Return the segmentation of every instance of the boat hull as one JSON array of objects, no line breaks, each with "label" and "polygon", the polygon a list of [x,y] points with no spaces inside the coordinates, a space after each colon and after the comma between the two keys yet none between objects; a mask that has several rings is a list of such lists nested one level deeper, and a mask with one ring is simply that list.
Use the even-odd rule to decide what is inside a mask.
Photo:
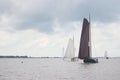
[{"label": "boat hull", "polygon": [[87,58],[83,60],[85,64],[86,63],[98,63],[98,59],[96,58]]},{"label": "boat hull", "polygon": [[71,60],[72,62],[77,61],[78,61],[78,58],[76,57],[75,57],[71,58]]}]

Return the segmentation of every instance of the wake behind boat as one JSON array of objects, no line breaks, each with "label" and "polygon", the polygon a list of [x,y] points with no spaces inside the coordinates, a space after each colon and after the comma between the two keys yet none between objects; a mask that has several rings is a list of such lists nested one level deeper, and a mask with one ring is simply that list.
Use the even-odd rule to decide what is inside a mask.
[{"label": "wake behind boat", "polygon": [[84,17],[82,30],[80,43],[79,52],[78,58],[83,59],[84,63],[98,63],[98,59],[95,59],[91,57],[91,53],[92,55],[91,50],[91,34],[90,23],[90,19],[89,21],[85,18]]}]

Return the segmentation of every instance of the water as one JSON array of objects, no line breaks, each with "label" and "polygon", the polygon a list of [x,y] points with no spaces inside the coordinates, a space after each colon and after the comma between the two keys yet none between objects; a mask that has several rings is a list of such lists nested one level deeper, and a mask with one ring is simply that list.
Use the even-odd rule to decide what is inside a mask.
[{"label": "water", "polygon": [[13,59],[3,58],[5,59],[0,59],[0,80],[119,80],[120,78],[120,59],[99,59],[99,63],[95,64],[85,64],[80,61],[73,62],[67,61],[69,60],[55,59],[50,58],[42,59],[21,59]]}]

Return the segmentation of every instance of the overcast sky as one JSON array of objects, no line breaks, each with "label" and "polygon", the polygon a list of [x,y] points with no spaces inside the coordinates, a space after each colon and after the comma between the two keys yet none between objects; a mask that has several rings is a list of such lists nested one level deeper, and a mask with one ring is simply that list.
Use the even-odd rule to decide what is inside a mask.
[{"label": "overcast sky", "polygon": [[120,33],[119,35],[120,29],[120,0],[69,0],[0,0],[0,55],[17,55],[38,56],[62,56],[64,55],[63,51],[63,47],[65,50],[69,39],[70,38],[74,37],[76,51],[76,56],[78,55],[78,51],[80,40],[82,24],[82,21],[84,17],[88,18],[89,14],[91,14],[91,18],[92,38],[92,48],[93,56],[104,56],[105,51],[109,52],[108,53],[108,56],[116,57],[120,56]]}]

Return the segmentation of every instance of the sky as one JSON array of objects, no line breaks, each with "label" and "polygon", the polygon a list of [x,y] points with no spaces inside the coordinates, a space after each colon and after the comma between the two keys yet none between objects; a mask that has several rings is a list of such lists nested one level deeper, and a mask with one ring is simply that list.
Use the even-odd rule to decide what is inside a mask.
[{"label": "sky", "polygon": [[76,56],[78,55],[78,51],[80,40],[82,24],[83,18],[89,18],[89,13],[91,17],[91,24],[92,52],[92,56],[97,57],[103,57],[106,50],[107,52],[109,57],[120,57],[120,38],[119,34],[120,30],[120,0],[67,0],[0,0],[0,55],[23,55],[39,57],[62,57],[64,56],[67,45],[69,39],[74,37],[75,48],[75,52]]}]

